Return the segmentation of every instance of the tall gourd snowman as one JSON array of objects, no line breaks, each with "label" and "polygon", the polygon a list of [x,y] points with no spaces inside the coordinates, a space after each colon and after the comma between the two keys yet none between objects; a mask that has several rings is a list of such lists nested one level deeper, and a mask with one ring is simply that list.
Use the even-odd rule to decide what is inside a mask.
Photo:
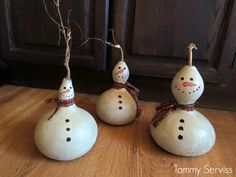
[{"label": "tall gourd snowman", "polygon": [[121,59],[114,67],[112,72],[113,82],[114,80],[113,86],[114,87],[104,92],[98,99],[96,105],[96,110],[99,117],[105,122],[112,125],[123,125],[127,124],[131,122],[137,117],[140,115],[141,111],[140,104],[138,100],[138,98],[139,90],[134,86],[128,82],[127,83],[129,76],[129,69],[126,63],[123,58],[123,51],[120,45],[110,45],[112,46],[120,49],[121,53]]},{"label": "tall gourd snowman", "polygon": [[172,92],[178,102],[169,102],[163,103],[158,107],[155,115],[151,123],[150,128],[151,134],[154,140],[159,146],[168,151],[174,154],[185,156],[197,156],[206,153],[214,146],[215,138],[215,132],[213,127],[206,117],[194,109],[194,104],[198,98],[202,95],[204,88],[204,83],[202,78],[195,66],[192,66],[192,50],[196,48],[195,44],[191,43],[188,47],[189,57],[189,64],[183,67],[173,78],[171,86]]},{"label": "tall gourd snowman", "polygon": [[[62,160],[60,161],[71,160],[80,157],[86,153],[92,148],[96,141],[98,130],[97,125],[93,117],[86,111],[76,106],[75,102],[73,85],[70,76],[69,60],[70,58],[70,51],[71,31],[69,27],[65,27],[61,19],[59,26],[65,38],[66,43],[65,62],[64,64],[67,70],[67,76],[63,80],[59,89],[57,100],[56,98],[57,107],[54,112],[50,117],[42,117],[37,124],[35,129],[34,136],[34,140],[37,147],[41,153],[49,158],[56,160]],[[59,4],[59,0],[55,2]],[[59,6],[57,7],[59,11]]]}]

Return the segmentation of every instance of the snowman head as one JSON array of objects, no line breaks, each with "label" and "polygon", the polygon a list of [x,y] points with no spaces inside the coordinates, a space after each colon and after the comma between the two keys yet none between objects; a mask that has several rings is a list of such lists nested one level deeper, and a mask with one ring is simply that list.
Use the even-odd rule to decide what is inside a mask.
[{"label": "snowman head", "polygon": [[129,70],[127,64],[123,61],[119,61],[115,66],[112,73],[114,83],[115,82],[125,84],[127,81],[129,77]]},{"label": "snowman head", "polygon": [[66,100],[74,98],[74,91],[72,83],[72,80],[67,78],[64,78],[61,85],[59,89],[58,98],[60,100]]},{"label": "snowman head", "polygon": [[202,78],[195,66],[192,66],[192,51],[193,49],[197,50],[197,48],[195,44],[194,43],[190,43],[187,48],[188,48],[188,56],[189,54],[188,61],[188,65],[184,66],[173,78],[171,86],[172,92],[176,99],[179,104],[184,104],[182,105],[190,104],[194,104],[198,98],[202,95],[204,88],[204,83]]},{"label": "snowman head", "polygon": [[202,78],[195,66],[190,66],[186,65],[174,76],[171,86],[172,92],[176,99],[179,104],[191,104],[195,103],[198,98],[202,95],[204,88],[204,83]]}]

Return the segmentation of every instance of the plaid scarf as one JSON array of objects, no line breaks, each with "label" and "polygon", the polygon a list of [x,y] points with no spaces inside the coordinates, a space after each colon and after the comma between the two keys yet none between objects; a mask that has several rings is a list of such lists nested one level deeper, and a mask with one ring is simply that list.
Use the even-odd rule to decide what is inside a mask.
[{"label": "plaid scarf", "polygon": [[193,111],[195,106],[195,104],[189,104],[183,105],[176,103],[178,102],[173,101],[170,101],[162,103],[156,108],[156,112],[151,122],[154,127],[157,127],[159,122],[163,120],[165,118],[172,112],[176,110],[177,108],[187,111]]},{"label": "plaid scarf", "polygon": [[52,114],[48,119],[49,121],[57,111],[59,107],[68,107],[75,104],[75,99],[73,98],[66,100],[60,100],[57,98],[53,98],[55,99],[49,98],[51,99],[47,99],[46,102],[46,103],[50,103],[52,101],[56,103],[57,105],[56,109],[55,110]]},{"label": "plaid scarf", "polygon": [[75,100],[74,97],[73,98],[66,100],[61,100],[57,98],[51,99],[51,98],[46,100],[47,103],[51,103],[49,102],[54,101],[57,105],[57,107],[68,107],[74,104],[75,104]]},{"label": "plaid scarf", "polygon": [[133,85],[128,82],[124,83],[126,84],[118,83],[114,82],[113,84],[113,88],[118,89],[125,88],[127,90],[134,100],[136,104],[137,108],[136,117],[140,117],[139,116],[141,113],[141,105],[138,100],[139,90],[140,89],[138,89]]}]

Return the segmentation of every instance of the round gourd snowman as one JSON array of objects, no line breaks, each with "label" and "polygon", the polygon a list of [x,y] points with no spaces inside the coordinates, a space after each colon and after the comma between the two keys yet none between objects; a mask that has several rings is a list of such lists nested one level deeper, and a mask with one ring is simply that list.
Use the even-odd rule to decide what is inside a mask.
[{"label": "round gourd snowman", "polygon": [[[70,25],[65,26],[60,11],[60,1],[56,1],[58,2],[54,4],[57,9],[58,14],[60,22],[58,22],[55,20],[48,14],[51,20],[56,23],[58,27],[60,32],[64,38],[66,46],[65,55],[64,65],[67,71],[67,75],[63,80],[59,89],[58,96],[55,100],[57,104],[57,107],[53,114],[49,117],[42,117],[37,124],[34,133],[34,140],[37,147],[41,153],[51,159],[64,161],[79,158],[90,150],[96,142],[98,131],[97,125],[93,117],[86,111],[76,106],[74,96],[74,91],[70,74],[70,68],[69,66],[72,35]],[[47,13],[47,7],[44,1],[45,8]],[[69,18],[68,21],[69,24]]]},{"label": "round gourd snowman", "polygon": [[189,54],[189,64],[183,67],[173,78],[171,86],[172,92],[178,102],[169,102],[163,103],[158,107],[155,115],[151,123],[150,128],[151,134],[154,140],[159,146],[168,151],[174,154],[185,156],[197,156],[203,154],[207,152],[213,147],[215,140],[215,132],[213,127],[206,117],[194,109],[194,104],[198,98],[202,95],[204,88],[204,83],[202,78],[195,66],[192,66],[192,49],[197,49],[195,45],[192,43],[188,46]]},{"label": "round gourd snowman", "polygon": [[[109,124],[116,125],[122,125],[127,124],[131,122],[137,117],[139,116],[141,112],[140,105],[138,101],[138,98],[139,90],[127,81],[129,77],[129,69],[127,65],[123,59],[123,52],[121,49],[122,58],[114,67],[112,74],[114,83],[112,88],[104,92],[98,99],[96,105],[96,110],[99,117],[105,122]],[[117,48],[121,47],[119,46],[119,44]]]},{"label": "round gourd snowman", "polygon": [[86,111],[76,106],[74,98],[74,92],[71,79],[64,78],[60,87],[58,95],[57,103],[57,107],[54,113],[49,117],[44,117],[39,120],[35,129],[34,136],[35,143],[40,152],[49,158],[57,160],[71,160],[80,157],[86,153],[92,148],[96,141],[98,130],[97,125],[93,117]]}]

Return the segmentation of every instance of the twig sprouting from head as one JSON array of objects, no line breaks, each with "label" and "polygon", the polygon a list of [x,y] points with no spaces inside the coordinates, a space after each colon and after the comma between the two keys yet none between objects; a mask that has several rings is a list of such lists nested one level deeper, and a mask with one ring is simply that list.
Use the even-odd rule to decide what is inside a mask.
[{"label": "twig sprouting from head", "polygon": [[113,40],[115,44],[118,44],[116,41],[114,30],[113,28],[108,30],[111,31],[112,37]]},{"label": "twig sprouting from head", "polygon": [[69,64],[70,59],[71,45],[72,37],[70,24],[70,20],[69,20],[71,9],[68,11],[67,20],[67,25],[69,26],[65,26],[64,24],[60,10],[60,0],[53,0],[53,4],[56,6],[57,12],[59,18],[59,22],[56,20],[49,14],[45,0],[43,0],[44,5],[45,9],[46,12],[50,19],[57,25],[59,33],[59,37],[58,44],[59,46],[61,38],[61,32],[65,40],[66,46],[65,57],[64,61],[64,65],[67,71],[67,73],[66,78],[70,79],[71,76]]},{"label": "twig sprouting from head", "polygon": [[197,48],[195,44],[194,43],[190,43],[187,48],[188,48],[188,56],[189,54],[188,59],[188,65],[191,66],[192,66],[192,51],[193,49],[197,50]]},{"label": "twig sprouting from head", "polygon": [[107,41],[102,39],[93,37],[89,38],[82,43],[81,44],[79,47],[80,48],[90,41],[91,40],[96,40],[101,42],[109,46],[119,49],[121,54],[121,61],[124,61],[124,55],[123,50],[121,46],[122,45],[120,45],[116,42],[114,33],[114,29],[109,30],[112,32],[112,36],[114,41],[114,43],[110,42]]},{"label": "twig sprouting from head", "polygon": [[76,21],[72,19],[72,21],[76,26],[79,30],[81,34],[80,41],[82,41],[84,35],[83,31],[81,27]]}]

